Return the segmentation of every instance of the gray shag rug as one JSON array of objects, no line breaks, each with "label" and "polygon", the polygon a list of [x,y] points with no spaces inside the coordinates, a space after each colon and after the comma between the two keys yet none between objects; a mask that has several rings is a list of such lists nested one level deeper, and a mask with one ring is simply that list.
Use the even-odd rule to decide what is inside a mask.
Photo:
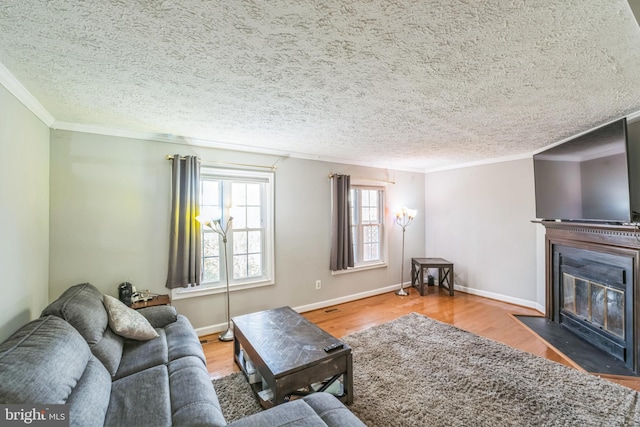
[{"label": "gray shag rug", "polygon": [[[622,386],[484,338],[418,314],[413,313],[343,338],[353,348],[354,381],[354,401],[349,407],[368,427],[421,426],[640,426],[640,406],[638,392]],[[236,373],[214,381],[225,416],[229,422],[262,410],[242,373]]]}]

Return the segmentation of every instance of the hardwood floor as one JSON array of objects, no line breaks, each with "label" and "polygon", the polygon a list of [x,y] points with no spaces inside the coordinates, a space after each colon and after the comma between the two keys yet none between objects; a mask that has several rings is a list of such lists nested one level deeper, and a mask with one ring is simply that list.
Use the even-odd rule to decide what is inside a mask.
[{"label": "hardwood floor", "polygon": [[[397,318],[412,312],[416,312],[521,350],[576,368],[573,363],[551,348],[513,317],[512,314],[541,315],[535,310],[456,291],[455,297],[450,297],[445,289],[430,286],[427,294],[421,297],[415,289],[408,289],[409,297],[399,297],[392,292],[301,314],[335,337],[342,337]],[[233,360],[233,342],[219,342],[216,334],[201,337],[210,375],[214,379],[239,371]],[[640,391],[640,377],[601,376],[607,379]]]}]

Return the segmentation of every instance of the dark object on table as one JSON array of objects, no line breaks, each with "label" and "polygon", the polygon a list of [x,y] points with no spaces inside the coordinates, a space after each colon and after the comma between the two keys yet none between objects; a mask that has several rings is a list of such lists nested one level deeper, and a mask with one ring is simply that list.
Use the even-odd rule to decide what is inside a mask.
[{"label": "dark object on table", "polygon": [[132,302],[132,284],[128,282],[122,282],[118,287],[119,300],[125,304],[127,306],[131,306]]}]

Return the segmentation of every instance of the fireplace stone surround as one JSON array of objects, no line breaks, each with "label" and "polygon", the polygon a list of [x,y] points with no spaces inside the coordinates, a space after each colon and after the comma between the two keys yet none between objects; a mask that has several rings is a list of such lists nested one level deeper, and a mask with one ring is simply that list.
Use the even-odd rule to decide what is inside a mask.
[{"label": "fireplace stone surround", "polygon": [[545,273],[546,291],[545,314],[547,319],[562,326],[577,336],[623,362],[633,374],[640,375],[640,317],[638,313],[640,298],[638,286],[640,251],[640,229],[631,225],[546,221],[539,221],[545,228]]}]

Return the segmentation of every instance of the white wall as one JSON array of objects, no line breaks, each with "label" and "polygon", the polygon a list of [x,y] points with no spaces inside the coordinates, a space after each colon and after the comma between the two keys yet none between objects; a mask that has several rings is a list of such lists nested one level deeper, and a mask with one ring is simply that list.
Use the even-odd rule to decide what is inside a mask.
[{"label": "white wall", "polygon": [[[270,166],[276,163],[276,285],[231,292],[231,316],[284,305],[309,309],[390,289],[399,284],[401,232],[393,223],[393,207],[401,205],[424,207],[424,174],[413,173],[195,147],[183,145],[66,131],[51,131],[51,239],[50,276],[51,298],[57,298],[68,286],[89,281],[103,292],[116,296],[118,283],[127,280],[142,289],[165,294],[169,217],[171,163],[164,158],[168,154],[198,154],[204,165],[214,162],[227,162]],[[330,247],[330,189],[328,176],[330,172],[351,174],[352,178],[396,181],[387,186],[387,232],[389,244],[389,267],[354,273],[332,275],[328,267]],[[175,305],[201,332],[225,322],[224,294],[173,301]],[[424,247],[424,222],[418,221],[407,230],[406,254],[421,254]],[[314,290],[316,279],[322,279],[322,290]],[[409,280],[408,261],[404,270],[405,281]]]},{"label": "white wall", "polygon": [[539,226],[530,222],[535,219],[533,164],[531,159],[525,159],[430,173],[425,176],[425,196],[426,204],[425,227],[426,232],[425,241],[426,255],[445,258],[454,263],[456,285],[468,292],[544,310],[544,293],[541,289],[544,285],[544,268],[540,272],[540,243]]},{"label": "white wall", "polygon": [[2,277],[0,284],[0,341],[5,339],[23,324],[38,317],[48,301],[49,205],[49,128],[44,124],[0,84],[0,181],[2,185],[0,192],[0,224],[4,225],[0,241],[0,270]]}]

